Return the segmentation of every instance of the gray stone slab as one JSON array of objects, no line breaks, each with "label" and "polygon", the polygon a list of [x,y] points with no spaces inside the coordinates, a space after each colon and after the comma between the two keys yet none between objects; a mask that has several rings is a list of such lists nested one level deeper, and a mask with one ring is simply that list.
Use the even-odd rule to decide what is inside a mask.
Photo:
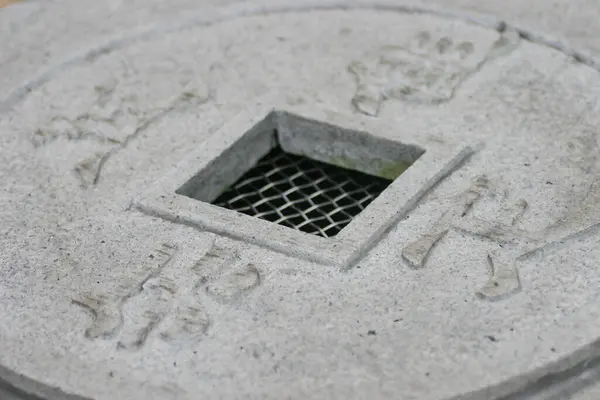
[{"label": "gray stone slab", "polygon": [[[593,390],[599,356],[598,271],[599,182],[598,140],[600,84],[593,40],[583,38],[572,21],[556,32],[561,17],[587,25],[595,5],[582,12],[574,4],[534,2],[519,16],[517,3],[329,1],[311,2],[173,2],[161,9],[118,2],[59,2],[42,4],[27,28],[11,29],[12,44],[1,43],[0,190],[0,378],[27,395],[50,399],[340,398],[483,399],[582,397]],[[325,239],[213,206],[212,199],[277,142],[288,151],[384,177],[411,164],[384,192],[335,237]]]}]

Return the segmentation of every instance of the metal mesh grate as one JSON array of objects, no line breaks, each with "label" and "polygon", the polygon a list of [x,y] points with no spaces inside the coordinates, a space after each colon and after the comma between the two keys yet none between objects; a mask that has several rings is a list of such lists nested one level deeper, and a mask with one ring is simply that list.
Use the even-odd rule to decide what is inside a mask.
[{"label": "metal mesh grate", "polygon": [[389,185],[391,181],[355,171],[349,170],[313,160],[306,157],[289,154],[277,147],[264,157],[251,169],[213,202],[213,204],[309,233],[327,237],[335,236],[343,228]]}]

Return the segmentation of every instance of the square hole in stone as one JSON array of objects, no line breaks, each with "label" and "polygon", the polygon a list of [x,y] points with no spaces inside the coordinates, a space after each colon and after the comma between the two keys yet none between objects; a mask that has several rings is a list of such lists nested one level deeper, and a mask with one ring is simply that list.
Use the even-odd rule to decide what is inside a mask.
[{"label": "square hole in stone", "polygon": [[274,111],[240,137],[179,188],[175,193],[305,232],[325,237],[335,236],[388,187],[393,180],[403,172],[425,152],[422,148],[378,137],[365,132],[346,129],[330,124],[304,118],[294,114]]},{"label": "square hole in stone", "polygon": [[279,145],[273,149],[214,201],[213,204],[309,233],[327,237],[334,236],[340,231],[392,182],[390,180],[317,161],[304,156],[287,153]]}]

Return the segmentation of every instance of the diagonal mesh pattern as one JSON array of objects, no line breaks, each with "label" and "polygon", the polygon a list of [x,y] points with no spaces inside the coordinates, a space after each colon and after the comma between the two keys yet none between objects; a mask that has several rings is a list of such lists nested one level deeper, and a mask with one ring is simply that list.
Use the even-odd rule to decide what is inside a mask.
[{"label": "diagonal mesh pattern", "polygon": [[215,200],[213,204],[309,233],[327,237],[335,236],[343,228],[389,185],[391,181],[363,173],[342,168],[310,159],[306,157],[289,154],[277,147],[264,157],[235,183]]}]

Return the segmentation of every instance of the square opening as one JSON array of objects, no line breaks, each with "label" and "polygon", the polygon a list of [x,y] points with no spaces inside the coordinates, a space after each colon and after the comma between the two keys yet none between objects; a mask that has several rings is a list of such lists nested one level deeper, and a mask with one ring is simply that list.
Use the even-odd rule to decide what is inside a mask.
[{"label": "square opening", "polygon": [[287,112],[272,112],[214,158],[177,190],[178,194],[308,233],[324,237],[334,237],[376,198],[402,173],[425,152],[422,148],[378,137],[365,132],[346,129],[330,124],[308,119]]},{"label": "square opening", "polygon": [[309,233],[327,237],[335,236],[340,231],[393,181],[314,160],[304,156],[287,153],[279,146],[273,149],[215,200],[213,204]]}]

